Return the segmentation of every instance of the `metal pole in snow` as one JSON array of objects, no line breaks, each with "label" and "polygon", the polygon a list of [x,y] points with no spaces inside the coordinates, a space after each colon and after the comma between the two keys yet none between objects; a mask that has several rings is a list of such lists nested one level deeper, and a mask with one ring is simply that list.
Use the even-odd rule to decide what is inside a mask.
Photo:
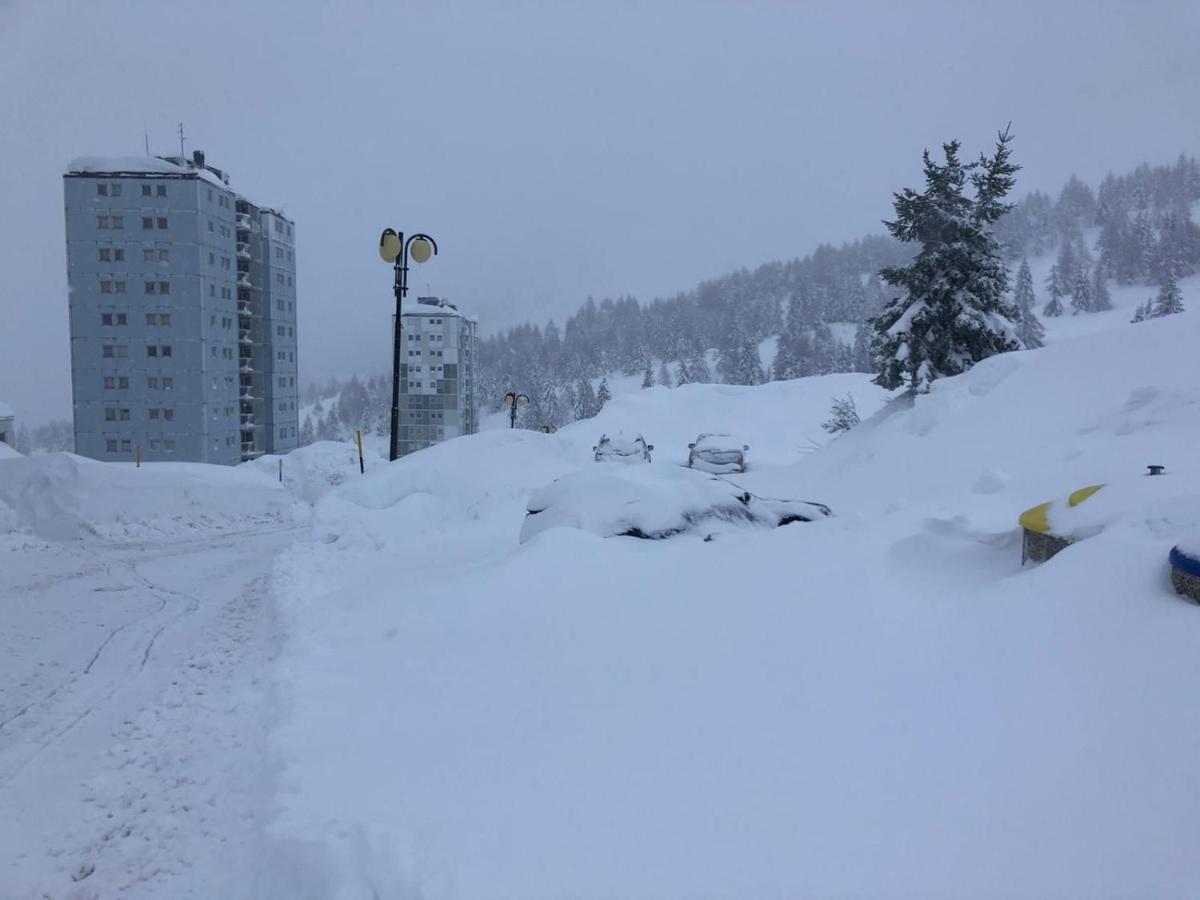
[{"label": "metal pole in snow", "polygon": [[283,481],[283,461],[281,457],[278,461],[278,478],[280,483],[284,482]]},{"label": "metal pole in snow", "polygon": [[140,445],[135,447],[135,467],[140,468]]},{"label": "metal pole in snow", "polygon": [[360,474],[364,474],[365,470],[363,456],[363,450],[361,430],[355,430],[360,468]]}]

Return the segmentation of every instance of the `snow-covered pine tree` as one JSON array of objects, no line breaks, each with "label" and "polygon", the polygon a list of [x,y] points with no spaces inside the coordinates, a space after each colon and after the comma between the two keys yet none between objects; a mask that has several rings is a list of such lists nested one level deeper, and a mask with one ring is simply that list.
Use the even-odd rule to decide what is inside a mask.
[{"label": "snow-covered pine tree", "polygon": [[672,386],[672,381],[666,361],[664,360],[660,365],[657,377],[657,383],[669,388]]},{"label": "snow-covered pine tree", "polygon": [[830,419],[822,424],[823,429],[832,434],[837,434],[848,430],[861,422],[852,393],[848,393],[845,398],[832,398],[831,414]]},{"label": "snow-covered pine tree", "polygon": [[1092,310],[1096,312],[1107,311],[1112,309],[1111,295],[1107,287],[1107,281],[1103,264],[1099,261],[1093,269],[1091,287],[1091,302]]},{"label": "snow-covered pine tree", "polygon": [[1170,275],[1164,279],[1161,286],[1149,317],[1155,318],[1184,312],[1181,293],[1174,276]]},{"label": "snow-covered pine tree", "polygon": [[1020,318],[1016,331],[1018,338],[1027,349],[1036,349],[1044,346],[1044,328],[1034,310],[1036,302],[1032,275],[1027,260],[1023,259],[1016,278],[1013,301],[1019,312]]},{"label": "snow-covered pine tree", "polygon": [[[999,135],[994,154],[967,166],[958,159],[959,142],[944,144],[945,164],[936,164],[927,150],[924,155],[925,190],[921,193],[908,189],[895,195],[896,220],[886,223],[891,234],[900,241],[921,243],[921,250],[910,265],[882,269],[883,280],[902,291],[873,322],[877,335],[876,350],[883,367],[874,382],[887,389],[906,387],[910,392],[925,393],[937,378],[959,374],[988,356],[1020,348],[1006,323],[1018,320],[1018,310],[1005,301],[1009,277],[991,226],[1012,207],[1003,200],[1014,185],[1017,167],[1011,160],[1011,133],[1007,130]],[[975,198],[965,196],[964,187],[969,176]]]},{"label": "snow-covered pine tree", "polygon": [[1063,280],[1056,263],[1051,268],[1046,284],[1050,298],[1042,310],[1044,316],[1051,317],[1057,317],[1063,314],[1064,309],[1061,299],[1066,293],[1063,284]]},{"label": "snow-covered pine tree", "polygon": [[1146,320],[1152,317],[1152,307],[1153,301],[1148,299],[1145,303],[1139,305],[1136,310],[1134,316],[1131,320],[1131,323],[1135,324]]},{"label": "snow-covered pine tree", "polygon": [[601,380],[596,396],[596,411],[599,412],[612,398],[606,377]]},{"label": "snow-covered pine tree", "polygon": [[644,370],[641,386],[642,390],[655,386],[655,378],[652,363],[648,362],[647,363]]},{"label": "snow-covered pine tree", "polygon": [[598,410],[596,403],[596,396],[589,379],[581,377],[575,392],[575,419],[580,420],[590,418],[595,415]]},{"label": "snow-covered pine tree", "polygon": [[690,371],[689,360],[685,357],[680,357],[678,364],[675,385],[677,387],[687,384],[692,383],[693,379]]},{"label": "snow-covered pine tree", "polygon": [[315,441],[315,430],[311,416],[306,415],[302,426],[299,433],[299,446],[307,446],[311,444]]},{"label": "snow-covered pine tree", "polygon": [[1077,274],[1073,288],[1071,304],[1074,314],[1092,312],[1092,301],[1090,280],[1086,269],[1080,269]]}]

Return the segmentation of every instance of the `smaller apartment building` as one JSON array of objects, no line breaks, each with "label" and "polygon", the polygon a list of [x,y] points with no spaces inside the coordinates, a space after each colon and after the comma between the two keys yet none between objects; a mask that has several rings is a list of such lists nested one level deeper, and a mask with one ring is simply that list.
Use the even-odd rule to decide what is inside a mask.
[{"label": "smaller apartment building", "polygon": [[478,420],[475,405],[475,351],[476,321],[462,315],[453,304],[436,297],[422,297],[402,313],[402,353],[400,371],[400,420],[398,430],[398,454],[402,456],[446,439],[478,432]]}]

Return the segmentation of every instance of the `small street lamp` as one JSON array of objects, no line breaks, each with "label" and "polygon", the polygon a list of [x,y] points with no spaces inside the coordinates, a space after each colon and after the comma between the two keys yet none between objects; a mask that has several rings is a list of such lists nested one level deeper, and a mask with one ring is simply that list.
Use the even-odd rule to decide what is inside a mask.
[{"label": "small street lamp", "polygon": [[504,404],[509,407],[510,413],[510,429],[515,428],[515,424],[517,416],[517,409],[528,404],[529,400],[528,396],[522,393],[509,392],[504,395]]},{"label": "small street lamp", "polygon": [[436,243],[432,237],[421,233],[410,235],[406,240],[404,234],[387,227],[381,234],[379,252],[382,259],[394,265],[394,289],[395,303],[393,377],[389,461],[398,459],[399,406],[401,351],[401,302],[407,291],[408,258],[418,263],[424,263],[438,252]]}]

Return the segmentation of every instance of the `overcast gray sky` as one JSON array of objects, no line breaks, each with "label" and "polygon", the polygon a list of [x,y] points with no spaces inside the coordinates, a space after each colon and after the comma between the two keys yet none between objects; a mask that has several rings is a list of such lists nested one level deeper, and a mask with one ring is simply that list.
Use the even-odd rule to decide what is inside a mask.
[{"label": "overcast gray sky", "polygon": [[587,297],[631,293],[644,300],[690,287],[701,278],[880,231],[894,189],[918,182],[920,150],[958,136],[972,153],[989,146],[997,128],[1012,120],[1021,194],[1035,187],[1055,189],[1073,172],[1093,182],[1107,171],[1200,151],[1200,2],[1151,2],[739,3],[684,2],[324,2],[212,0],[197,4],[136,0],[0,0],[0,270],[0,395],[31,423],[71,414],[61,173],[76,154],[140,154],[147,131],[153,153],[178,152],[176,125],[253,200],[281,206],[297,221],[301,367],[304,378],[387,367],[391,274],[375,253],[381,227],[430,231],[442,255],[412,274],[410,297],[430,286],[479,316],[484,333],[529,318],[564,317]]}]

